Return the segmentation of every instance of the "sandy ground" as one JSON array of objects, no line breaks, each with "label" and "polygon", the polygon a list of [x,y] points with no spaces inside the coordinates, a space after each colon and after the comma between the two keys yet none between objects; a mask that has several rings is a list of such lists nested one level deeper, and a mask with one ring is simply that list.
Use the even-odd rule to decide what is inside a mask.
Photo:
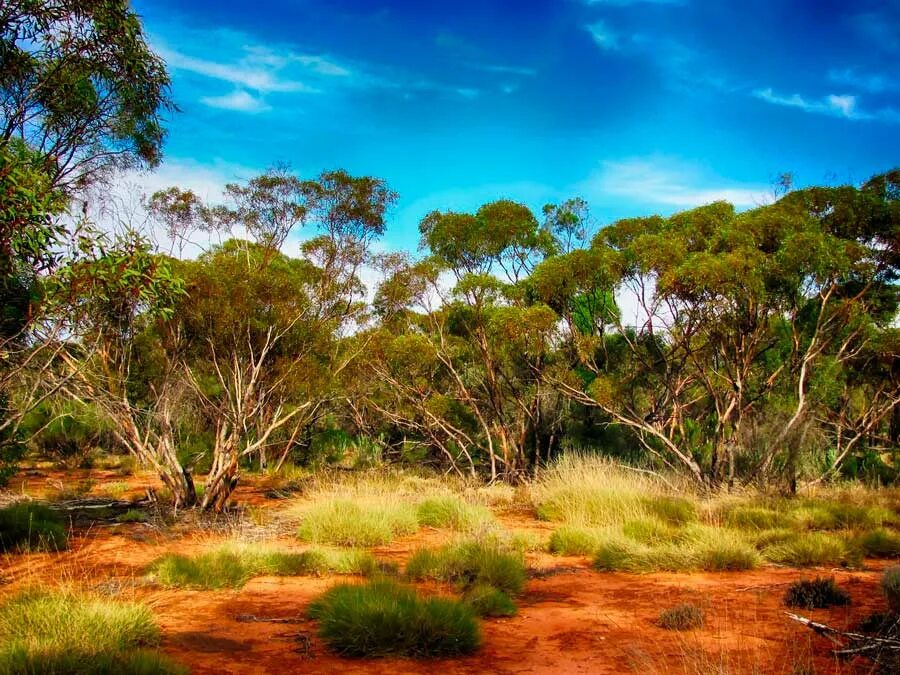
[{"label": "sandy ground", "polygon": [[[347,659],[333,655],[315,635],[315,624],[304,618],[307,603],[344,577],[256,578],[239,591],[162,590],[147,584],[142,579],[145,566],[165,552],[192,553],[229,537],[228,526],[201,531],[178,527],[161,530],[140,523],[79,525],[67,552],[7,555],[0,559],[0,599],[29,586],[75,585],[150,604],[164,633],[162,650],[200,675],[219,673],[627,673],[805,673],[812,664],[816,673],[869,673],[868,662],[847,663],[832,656],[827,641],[786,618],[781,601],[787,585],[796,579],[831,573],[854,599],[850,607],[803,612],[807,616],[840,628],[850,628],[866,615],[886,608],[878,589],[879,572],[887,563],[871,560],[863,570],[798,570],[769,567],[750,572],[687,574],[660,573],[640,575],[598,572],[590,569],[588,558],[566,558],[540,553],[528,554],[531,577],[518,601],[520,613],[512,618],[483,621],[483,647],[473,656],[451,660]],[[680,633],[661,629],[653,622],[662,610],[688,600],[704,607],[707,621],[702,629]],[[448,535],[436,530],[426,529],[372,551],[380,558],[402,563],[415,548],[440,544]],[[59,489],[59,481],[73,482],[71,475],[43,472],[17,477],[12,490],[38,496]],[[79,478],[95,480],[94,493],[112,481],[128,481],[125,496],[137,496],[155,482],[148,475],[124,479],[113,472],[81,471]],[[506,529],[549,536],[554,527],[519,513],[498,516]],[[266,499],[266,485],[252,484],[240,488],[236,501],[274,509],[285,503]],[[301,550],[304,546],[287,534],[269,533],[281,548]],[[424,591],[445,592],[436,585]]]}]

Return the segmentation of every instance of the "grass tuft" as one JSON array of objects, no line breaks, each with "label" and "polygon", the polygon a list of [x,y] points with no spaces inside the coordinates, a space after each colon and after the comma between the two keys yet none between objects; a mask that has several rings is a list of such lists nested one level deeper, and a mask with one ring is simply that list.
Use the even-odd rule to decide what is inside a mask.
[{"label": "grass tuft", "polygon": [[548,548],[551,553],[562,555],[593,555],[601,544],[602,534],[593,529],[568,526],[564,526],[553,532],[549,540]]},{"label": "grass tuft", "polygon": [[784,599],[784,604],[791,607],[798,607],[806,609],[817,609],[835,606],[845,606],[850,604],[850,597],[848,593],[836,585],[834,577],[817,577],[811,580],[805,579],[792,583],[786,592]]},{"label": "grass tuft", "polygon": [[521,555],[503,546],[494,539],[486,540],[474,540],[450,544],[435,550],[427,549],[420,549],[413,554],[407,563],[406,572],[411,579],[419,579],[430,578],[459,584],[465,588],[481,584],[486,584],[505,592],[517,595],[524,586],[526,574],[524,561]]},{"label": "grass tuft", "polygon": [[20,502],[0,509],[0,551],[56,551],[65,549],[67,545],[67,534],[63,520],[58,513],[43,505],[25,502]]},{"label": "grass tuft", "polygon": [[338,551],[323,549],[311,549],[297,553],[261,550],[257,547],[226,545],[216,550],[191,557],[177,554],[166,554],[150,565],[148,575],[162,586],[207,589],[242,588],[252,577],[269,575],[278,576],[320,575],[330,572],[345,574],[356,574],[371,575],[377,571],[377,562],[369,552],[356,550]]},{"label": "grass tuft", "polygon": [[142,605],[84,598],[65,592],[50,593],[37,591],[26,591],[14,597],[0,608],[0,673],[84,673],[92,675],[186,673],[186,670],[148,649],[159,644],[159,632],[149,609]]},{"label": "grass tuft", "polygon": [[396,536],[415,532],[418,527],[417,515],[413,506],[396,500],[390,503],[361,504],[353,501],[341,499],[332,499],[325,502],[317,504],[305,512],[305,517],[299,528],[299,539],[310,542],[346,546],[366,547],[387,544]]},{"label": "grass tuft", "polygon": [[696,629],[702,627],[704,623],[704,613],[702,609],[696,605],[689,603],[683,603],[663,611],[656,620],[657,625],[664,629],[671,630],[682,631]]},{"label": "grass tuft", "polygon": [[451,495],[446,495],[427,499],[420,503],[417,509],[417,517],[419,525],[438,528],[447,528],[459,531],[470,531],[492,521],[492,513],[483,506],[470,504],[459,497]]},{"label": "grass tuft", "polygon": [[514,602],[505,592],[487,584],[479,583],[472,586],[465,594],[464,599],[473,609],[477,615],[484,617],[505,617],[514,616],[517,612],[517,608]]},{"label": "grass tuft", "polygon": [[421,657],[451,656],[471,653],[477,649],[481,640],[479,626],[473,610],[467,604],[444,598],[422,598],[413,589],[388,581],[378,581],[363,585],[338,584],[309,606],[309,615],[319,622],[319,636],[335,651],[345,656],[368,657],[395,655]]},{"label": "grass tuft", "polygon": [[848,549],[843,540],[833,535],[818,533],[806,533],[763,549],[763,556],[769,561],[785,565],[800,567],[826,566],[833,565],[846,565],[854,563],[854,555]]},{"label": "grass tuft", "polygon": [[887,569],[883,572],[881,582],[881,589],[885,596],[889,607],[892,612],[900,614],[900,566],[895,566]]},{"label": "grass tuft", "polygon": [[878,528],[861,534],[854,540],[853,545],[859,549],[863,555],[872,557],[883,558],[887,558],[900,557],[900,535],[892,531],[882,528]]}]

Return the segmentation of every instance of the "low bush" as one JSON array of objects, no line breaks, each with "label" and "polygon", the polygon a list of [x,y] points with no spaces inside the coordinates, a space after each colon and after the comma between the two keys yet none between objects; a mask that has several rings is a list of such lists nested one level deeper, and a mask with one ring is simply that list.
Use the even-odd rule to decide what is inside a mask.
[{"label": "low bush", "polygon": [[492,521],[492,514],[488,509],[482,506],[470,504],[457,496],[447,495],[426,499],[417,506],[417,518],[419,525],[438,528],[447,528],[462,531],[469,531]]},{"label": "low bush", "polygon": [[474,611],[466,603],[444,598],[422,598],[413,589],[388,581],[378,581],[363,585],[337,585],[309,606],[309,615],[319,623],[319,635],[332,650],[346,656],[369,657],[392,655],[419,657],[451,656],[470,653],[476,650],[480,644],[480,631]]},{"label": "low bush", "polygon": [[887,569],[883,572],[881,583],[881,588],[886,598],[889,607],[892,612],[900,614],[900,566],[895,566]]},{"label": "low bush", "polygon": [[25,502],[20,502],[0,509],[0,551],[55,551],[65,549],[67,544],[67,534],[64,522],[58,513],[43,505]]},{"label": "low bush", "polygon": [[791,519],[785,514],[766,507],[747,505],[738,505],[726,511],[725,516],[725,521],[729,526],[741,529],[774,530],[788,527],[791,523]]},{"label": "low bush", "polygon": [[844,606],[850,604],[850,596],[836,584],[834,577],[817,577],[811,580],[805,579],[792,583],[787,590],[784,599],[784,604],[790,607],[797,607],[807,609],[813,609],[826,608],[834,606]]},{"label": "low bush", "polygon": [[310,542],[346,546],[368,547],[389,543],[396,536],[415,532],[419,525],[414,507],[407,503],[396,501],[389,503],[361,504],[353,501],[338,499],[334,499],[316,505],[306,511],[298,532],[300,539]]},{"label": "low bush", "polygon": [[789,566],[802,567],[837,565],[846,565],[854,563],[854,556],[842,539],[835,536],[821,533],[798,533],[794,538],[766,547],[762,552],[764,557],[769,561]]},{"label": "low bush", "polygon": [[141,523],[148,522],[150,518],[147,512],[141,509],[129,509],[116,518],[116,521],[122,523]]},{"label": "low bush", "polygon": [[900,535],[892,531],[881,528],[861,533],[852,543],[861,551],[862,555],[880,558],[885,558],[900,557]]},{"label": "low bush", "polygon": [[26,591],[14,597],[0,608],[0,673],[64,673],[96,675],[178,674],[188,672],[152,650],[159,642],[159,632],[149,609],[141,605],[80,597],[73,594]]},{"label": "low bush", "polygon": [[569,526],[565,526],[554,531],[549,540],[548,548],[551,553],[562,555],[591,555],[597,550],[602,536],[595,530]]},{"label": "low bush", "polygon": [[704,623],[704,613],[702,609],[696,605],[689,603],[683,603],[663,611],[656,620],[657,625],[664,629],[682,631],[696,629],[702,627]]},{"label": "low bush", "polygon": [[153,563],[148,570],[148,576],[161,586],[207,589],[242,588],[252,577],[268,575],[279,576],[317,575],[332,572],[343,574],[373,574],[377,569],[377,564],[373,556],[364,550],[334,551],[322,549],[311,549],[297,553],[289,553],[237,546],[226,546],[216,550],[194,556],[167,554]]},{"label": "low bush", "polygon": [[503,617],[514,616],[517,612],[517,607],[511,598],[503,591],[486,584],[474,584],[465,594],[464,601],[468,603],[479,616],[486,617]]},{"label": "low bush", "polygon": [[413,554],[407,564],[406,573],[412,579],[430,578],[459,584],[465,588],[480,584],[486,584],[507,593],[518,594],[525,584],[526,572],[524,561],[521,555],[503,546],[495,540],[487,540],[475,540],[451,544],[436,550],[420,549]]}]

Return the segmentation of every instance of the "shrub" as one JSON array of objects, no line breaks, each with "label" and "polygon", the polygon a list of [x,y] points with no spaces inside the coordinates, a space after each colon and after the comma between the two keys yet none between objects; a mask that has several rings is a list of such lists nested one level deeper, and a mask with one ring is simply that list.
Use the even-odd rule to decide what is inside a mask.
[{"label": "shrub", "polygon": [[812,580],[805,579],[792,583],[787,590],[784,599],[784,605],[809,609],[827,608],[833,606],[844,606],[850,604],[850,596],[835,583],[834,577],[817,577]]},{"label": "shrub", "polygon": [[475,540],[447,545],[437,550],[421,549],[413,554],[407,564],[406,573],[412,579],[430,578],[459,584],[466,588],[479,584],[486,584],[505,592],[515,594],[520,592],[524,586],[526,574],[524,562],[521,555],[507,549],[494,540],[479,541]]},{"label": "shrub", "polygon": [[68,593],[52,593],[28,591],[16,596],[0,608],[0,673],[85,673],[92,674],[183,673],[187,671],[148,649],[159,643],[159,631],[148,608],[142,605],[84,598]]},{"label": "shrub", "polygon": [[65,549],[67,544],[67,537],[65,525],[59,514],[45,506],[37,504],[20,502],[4,508],[0,510],[0,551],[36,551],[40,550],[53,551]]},{"label": "shrub", "polygon": [[887,600],[888,605],[891,611],[895,613],[900,613],[900,566],[894,566],[885,570],[882,576],[881,583],[881,588]]},{"label": "shrub", "polygon": [[881,528],[862,533],[854,542],[863,555],[874,557],[888,558],[893,557],[900,557],[900,537],[894,532]]},{"label": "shrub", "polygon": [[129,509],[116,518],[117,522],[124,523],[131,523],[138,522],[143,523],[149,521],[149,516],[146,511],[139,509]]},{"label": "shrub", "polygon": [[664,629],[681,631],[696,629],[702,627],[704,623],[704,614],[701,608],[693,604],[687,603],[683,603],[663,611],[656,620],[657,625]]},{"label": "shrub", "polygon": [[235,546],[225,546],[216,550],[191,557],[177,554],[164,555],[150,566],[147,574],[161,585],[168,587],[185,587],[205,589],[242,588],[252,577],[269,575],[276,576],[292,576],[335,572],[343,574],[373,574],[377,568],[377,563],[370,553],[363,551],[332,551],[321,549],[311,549],[298,553],[260,550],[255,548]]},{"label": "shrub", "polygon": [[594,553],[599,545],[600,537],[597,531],[579,527],[563,526],[552,533],[547,547],[551,553],[563,555],[590,555]]},{"label": "shrub", "polygon": [[448,528],[461,531],[471,530],[492,520],[491,512],[483,506],[469,504],[457,496],[447,495],[427,499],[419,504],[417,511],[417,517],[419,525],[440,528]]},{"label": "shrub", "polygon": [[480,617],[503,617],[514,616],[517,612],[517,607],[510,597],[504,592],[487,584],[474,584],[466,593],[464,599]]},{"label": "shrub", "polygon": [[372,504],[364,506],[353,501],[334,499],[315,506],[307,511],[299,530],[299,537],[306,541],[339,545],[367,547],[389,543],[396,535],[413,533],[419,526],[414,508],[408,504],[400,502]]},{"label": "shrub", "polygon": [[819,566],[845,564],[852,562],[853,557],[841,539],[830,535],[817,533],[799,534],[793,539],[768,547],[763,550],[764,557],[772,562],[799,567]]},{"label": "shrub", "polygon": [[309,606],[309,615],[319,622],[319,635],[331,649],[343,655],[363,657],[394,655],[421,657],[448,656],[471,653],[480,645],[480,631],[473,610],[465,603],[443,598],[422,598],[412,589],[387,581],[380,581],[362,585],[337,585]]}]

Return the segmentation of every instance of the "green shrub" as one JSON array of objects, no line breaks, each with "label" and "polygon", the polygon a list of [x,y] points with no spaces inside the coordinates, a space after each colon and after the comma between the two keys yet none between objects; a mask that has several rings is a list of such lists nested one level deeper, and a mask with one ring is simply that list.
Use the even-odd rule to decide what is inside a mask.
[{"label": "green shrub", "polygon": [[362,585],[337,585],[309,606],[309,615],[319,623],[319,635],[332,650],[346,656],[369,657],[396,655],[419,657],[450,656],[471,653],[477,649],[481,640],[479,627],[473,610],[465,603],[443,598],[422,598],[412,589],[387,581],[380,581]]},{"label": "green shrub", "polygon": [[850,604],[850,596],[835,583],[834,577],[817,577],[812,580],[805,579],[792,583],[787,590],[784,599],[784,605],[809,609],[827,608],[833,606],[844,606]]},{"label": "green shrub", "polygon": [[0,551],[54,551],[66,549],[67,535],[64,523],[59,514],[45,506],[39,504],[20,502],[0,509]]},{"label": "green shrub", "polygon": [[656,620],[657,625],[665,629],[681,631],[696,629],[702,627],[704,623],[704,614],[701,608],[693,604],[687,603],[683,603],[663,611]]},{"label": "green shrub", "polygon": [[365,551],[332,551],[321,549],[311,549],[298,553],[260,550],[256,548],[236,546],[225,546],[211,552],[189,557],[177,554],[167,554],[151,564],[147,574],[160,585],[168,587],[185,587],[205,589],[242,588],[252,577],[269,575],[278,576],[318,575],[328,572],[369,575],[377,571],[377,564],[373,556]]},{"label": "green shrub", "polygon": [[491,512],[486,507],[470,504],[456,496],[448,495],[429,498],[420,503],[417,509],[417,517],[419,525],[440,528],[448,528],[460,531],[466,531],[474,529],[492,520]]},{"label": "green shrub", "polygon": [[486,584],[508,593],[518,594],[525,584],[526,572],[522,556],[502,546],[496,540],[472,541],[450,544],[437,550],[421,549],[413,554],[407,564],[406,571],[408,576],[413,579],[431,578],[459,584],[466,588],[479,584]]},{"label": "green shrub", "polygon": [[900,557],[900,535],[888,530],[881,528],[863,533],[855,539],[854,544],[865,555],[872,557],[887,558]]},{"label": "green shrub", "polygon": [[307,511],[299,530],[299,537],[304,541],[337,545],[367,547],[389,543],[396,536],[415,532],[419,526],[415,511],[411,505],[401,502],[379,503],[364,505],[348,500],[335,499],[316,505]]},{"label": "green shrub", "polygon": [[67,593],[52,593],[28,591],[16,596],[0,608],[0,673],[62,673],[100,675],[186,673],[183,669],[147,648],[155,647],[159,641],[159,632],[149,609],[142,605],[84,598]]},{"label": "green shrub", "polygon": [[551,553],[562,555],[590,555],[594,553],[599,545],[600,539],[598,532],[590,529],[568,526],[563,526],[552,533],[547,547]]},{"label": "green shrub", "polygon": [[853,563],[853,556],[841,539],[831,535],[816,533],[799,534],[793,539],[767,547],[763,551],[764,557],[770,561],[781,564],[799,567],[820,566],[847,564]]},{"label": "green shrub", "polygon": [[514,616],[517,612],[517,607],[511,598],[504,592],[487,584],[479,583],[472,586],[465,594],[464,599],[473,609],[477,615],[484,617],[503,617]]},{"label": "green shrub", "polygon": [[881,583],[881,588],[887,600],[888,605],[891,611],[895,613],[900,613],[900,566],[896,566],[886,569],[883,573]]}]

